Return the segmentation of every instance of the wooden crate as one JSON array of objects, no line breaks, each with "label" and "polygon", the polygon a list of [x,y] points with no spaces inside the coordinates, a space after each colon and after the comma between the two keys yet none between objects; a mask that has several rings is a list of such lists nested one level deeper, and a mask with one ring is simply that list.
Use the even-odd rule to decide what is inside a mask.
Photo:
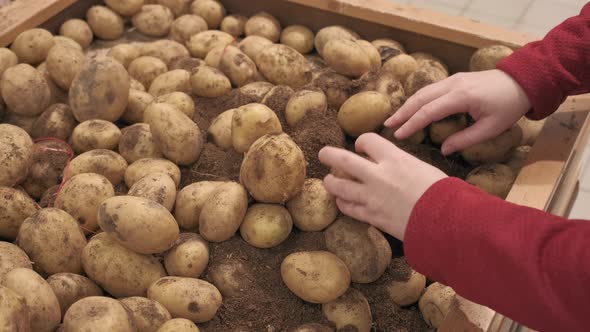
[{"label": "wooden crate", "polygon": [[[419,51],[430,52],[444,60],[453,72],[468,70],[469,59],[476,48],[492,44],[503,44],[516,49],[535,39],[531,36],[496,27],[465,18],[454,17],[385,0],[221,0],[230,12],[250,15],[263,10],[275,15],[284,25],[295,24],[304,24],[316,30],[324,26],[338,24],[347,26],[358,32],[364,39],[391,38],[402,42],[410,52]],[[587,119],[590,108],[590,96],[571,97],[561,106],[560,110],[548,119],[510,193],[507,200],[514,203],[539,209],[563,216],[569,209],[576,186],[581,162],[581,154],[589,132]],[[27,29],[39,26],[55,31],[64,20],[73,17],[84,17],[86,10],[99,0],[17,0],[0,8],[0,47],[9,45],[18,34]],[[514,331],[519,325],[490,309],[460,298],[458,305],[438,330],[442,331]]]}]

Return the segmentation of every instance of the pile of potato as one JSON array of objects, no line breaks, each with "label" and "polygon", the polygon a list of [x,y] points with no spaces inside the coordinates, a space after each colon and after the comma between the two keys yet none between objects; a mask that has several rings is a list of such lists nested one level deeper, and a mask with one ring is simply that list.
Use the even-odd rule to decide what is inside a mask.
[{"label": "pile of potato", "polygon": [[[471,124],[465,114],[444,119],[400,143],[381,124],[418,90],[450,75],[446,64],[429,53],[407,53],[401,44],[391,39],[364,40],[355,32],[343,26],[329,26],[315,32],[301,25],[284,27],[272,14],[262,12],[252,16],[228,15],[222,3],[212,0],[105,0],[106,5],[90,7],[85,20],[73,19],[64,22],[57,35],[39,28],[21,32],[9,48],[0,48],[0,226],[0,286],[0,329],[10,331],[114,331],[199,331],[197,324],[210,321],[237,284],[230,270],[210,269],[212,284],[199,278],[208,268],[210,242],[221,242],[237,236],[262,251],[286,241],[294,227],[303,232],[324,232],[328,251],[295,252],[278,265],[285,286],[306,302],[319,303],[331,327],[315,324],[298,327],[295,331],[329,331],[352,326],[362,332],[372,329],[371,309],[363,293],[349,286],[353,283],[372,283],[380,278],[392,259],[392,250],[382,232],[339,214],[334,199],[322,186],[321,179],[307,178],[305,154],[284,130],[310,115],[324,114],[328,109],[338,110],[337,123],[350,139],[374,130],[403,147],[421,144],[440,145],[447,137]],[[463,159],[475,167],[466,180],[497,196],[505,197],[524,162],[540,127],[524,121],[518,126],[493,139],[460,152]],[[394,282],[389,286],[391,301],[402,307],[417,303],[427,323],[436,328],[453,306],[454,291],[436,282],[427,287],[426,278],[414,271],[408,281]],[[239,182],[203,181],[180,188],[181,166],[195,164],[207,142],[244,154]],[[236,89],[261,101],[221,112],[208,128],[201,128],[192,120],[197,112],[193,97],[219,98]],[[471,70],[493,69],[498,61],[513,51],[501,45],[477,50],[471,61]],[[93,40],[114,41],[127,37],[126,24],[145,37],[142,42],[124,40],[101,52],[93,46]],[[284,110],[271,109],[266,101],[280,90],[292,93]],[[129,191],[118,192],[123,183]]]}]

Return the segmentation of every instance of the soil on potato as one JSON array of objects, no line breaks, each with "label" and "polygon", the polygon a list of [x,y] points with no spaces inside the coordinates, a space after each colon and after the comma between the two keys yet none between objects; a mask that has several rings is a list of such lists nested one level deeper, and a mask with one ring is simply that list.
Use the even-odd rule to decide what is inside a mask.
[{"label": "soil on potato", "polygon": [[[223,304],[212,321],[199,325],[200,330],[208,332],[235,331],[245,332],[278,331],[291,331],[303,324],[316,323],[334,327],[323,315],[321,305],[308,303],[295,296],[283,283],[280,274],[280,266],[283,259],[291,253],[301,251],[326,250],[324,236],[321,232],[307,233],[294,230],[286,241],[274,248],[266,249],[257,249],[248,244],[238,235],[225,242],[210,244],[210,267],[230,259],[240,260],[247,269],[242,282],[251,286],[245,287],[242,297],[224,297]],[[395,259],[381,279],[374,283],[366,285],[353,284],[353,286],[362,292],[367,298],[370,304],[375,325],[373,331],[377,332],[400,331],[429,331],[417,307],[400,308],[385,298],[384,288],[379,286],[390,280],[408,280],[410,269],[403,259]],[[211,282],[210,276],[205,275],[204,279]],[[355,330],[341,328],[340,332]]]},{"label": "soil on potato", "polygon": [[206,143],[197,162],[189,166],[181,167],[181,180],[180,189],[195,182],[204,181],[239,181],[239,175],[243,154],[239,153],[232,149],[225,151],[221,149],[212,143]]}]

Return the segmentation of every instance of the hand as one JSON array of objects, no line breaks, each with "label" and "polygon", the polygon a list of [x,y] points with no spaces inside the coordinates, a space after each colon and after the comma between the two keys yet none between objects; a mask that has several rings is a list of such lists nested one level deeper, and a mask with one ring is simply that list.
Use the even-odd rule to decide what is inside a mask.
[{"label": "hand", "polygon": [[355,147],[357,152],[366,154],[370,160],[364,158],[346,150],[330,147],[323,148],[319,154],[320,161],[329,167],[343,171],[356,180],[343,179],[330,174],[324,179],[324,185],[328,192],[336,197],[339,209],[345,214],[353,218],[366,222],[399,239],[403,240],[407,224],[414,206],[427,189],[436,182],[447,177],[442,171],[411,156],[384,138],[376,134],[371,133],[362,135],[357,139]]},{"label": "hand", "polygon": [[500,69],[480,72],[468,73],[460,73],[421,89],[415,95],[408,99],[398,111],[385,122],[385,126],[392,128],[400,127],[395,133],[395,137],[399,139],[405,139],[418,130],[427,127],[430,123],[441,120],[455,113],[469,113],[476,123],[464,130],[450,136],[442,145],[442,152],[446,155],[459,151],[493,137],[497,136],[508,129],[522,117],[531,107],[528,97],[518,83]]}]

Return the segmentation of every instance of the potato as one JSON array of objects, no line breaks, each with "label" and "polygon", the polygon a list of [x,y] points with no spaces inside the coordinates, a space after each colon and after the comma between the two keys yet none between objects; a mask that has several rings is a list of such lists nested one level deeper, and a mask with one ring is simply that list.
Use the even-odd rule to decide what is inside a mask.
[{"label": "potato", "polygon": [[118,150],[121,156],[130,164],[140,159],[147,158],[161,158],[163,155],[155,143],[148,124],[142,123],[138,123],[131,126],[124,128],[119,142]]},{"label": "potato", "polygon": [[191,321],[187,319],[180,318],[176,318],[168,321],[161,326],[156,332],[200,332],[199,328]]},{"label": "potato", "polygon": [[71,135],[76,125],[76,121],[73,115],[71,108],[65,104],[53,104],[46,109],[35,121],[31,134],[32,138],[53,137],[58,139],[65,140]]},{"label": "potato", "polygon": [[231,109],[222,113],[213,119],[208,129],[208,140],[212,141],[214,144],[224,150],[227,150],[233,147],[232,138],[232,123],[233,115],[236,109]]},{"label": "potato", "polygon": [[222,72],[215,68],[207,66],[203,66],[196,68],[194,73],[190,79],[192,90],[193,93],[198,96],[212,98],[223,96],[231,91],[231,82]]},{"label": "potato", "polygon": [[366,40],[359,39],[354,42],[358,45],[359,45],[368,57],[369,58],[371,70],[377,70],[381,68],[381,57],[379,52],[375,46]]},{"label": "potato", "polygon": [[291,47],[297,51],[302,54],[306,54],[312,51],[314,47],[314,35],[312,30],[305,26],[301,25],[293,25],[285,28],[282,32],[280,38],[281,43]]},{"label": "potato", "polygon": [[189,319],[196,323],[201,323],[206,322],[212,319],[221,305],[222,299],[220,292],[211,284],[205,281],[199,279],[179,277],[165,277],[160,279],[151,285],[148,290],[148,298],[156,301],[162,304],[171,313],[172,317]]},{"label": "potato", "polygon": [[127,195],[132,196],[145,198],[155,202],[163,206],[170,211],[171,211],[174,206],[176,195],[176,185],[170,176],[164,173],[152,173],[142,178],[133,185],[128,191]]},{"label": "potato", "polygon": [[399,306],[407,306],[418,302],[425,288],[426,282],[425,276],[413,270],[412,269],[409,279],[404,281],[398,280],[391,280],[387,286],[387,293],[392,301]]},{"label": "potato", "polygon": [[[82,250],[86,244],[86,239],[76,220],[67,213],[61,210],[52,208],[40,210],[24,221],[19,231],[16,241],[20,248],[22,248],[35,263],[33,267],[37,273],[44,276],[48,276],[53,274],[62,272],[81,273],[81,260],[80,255]],[[46,241],[49,236],[54,241]]]},{"label": "potato", "polygon": [[449,75],[449,71],[447,65],[440,59],[436,57],[431,54],[422,52],[416,52],[411,54],[410,54],[418,63],[419,68],[424,68],[433,67],[440,70],[445,77]]},{"label": "potato", "polygon": [[249,269],[249,267],[245,265],[241,259],[228,257],[207,268],[208,273],[208,277],[221,293],[225,297],[239,297],[244,295],[245,291],[252,287],[254,277]]},{"label": "potato", "polygon": [[523,134],[522,139],[519,145],[528,145],[533,146],[535,143],[537,138],[541,132],[547,119],[539,120],[530,120],[523,116],[517,123],[518,128],[519,127]]},{"label": "potato", "polygon": [[20,115],[29,116],[34,116],[39,114],[45,110],[50,104],[51,100],[51,92],[47,83],[41,73],[34,68],[27,64],[19,64],[5,70],[1,78],[0,84],[1,94],[6,104],[11,111]]},{"label": "potato", "polygon": [[328,193],[324,187],[322,180],[309,178],[305,182],[302,191],[293,198],[288,201],[286,205],[292,217],[296,227],[303,231],[310,232],[314,232],[321,231],[327,227],[335,220],[338,213],[335,197]]},{"label": "potato", "polygon": [[220,30],[229,34],[235,37],[239,37],[245,34],[245,26],[248,19],[246,16],[240,15],[229,15],[224,17],[220,24]]},{"label": "potato", "polygon": [[82,299],[74,303],[64,315],[63,326],[63,332],[87,331],[108,332],[112,331],[129,332],[137,331],[133,321],[131,314],[128,309],[118,301],[111,298],[99,296],[90,296]]},{"label": "potato", "polygon": [[21,128],[8,124],[0,124],[0,186],[4,186],[11,187],[22,182],[26,177],[32,160],[33,148],[33,142],[29,135]]},{"label": "potato", "polygon": [[118,144],[121,136],[121,132],[119,128],[111,122],[103,120],[87,120],[75,127],[71,136],[71,141],[72,147],[76,153],[81,153],[97,149],[101,149],[114,150]]},{"label": "potato", "polygon": [[202,239],[199,235],[192,233],[181,233],[179,240],[164,256],[164,263],[167,271],[170,276],[176,276],[198,278],[206,270],[209,260],[209,247],[207,242]]},{"label": "potato", "polygon": [[[392,254],[391,247],[381,232],[373,227],[349,218],[341,218],[337,220],[324,232],[327,249],[344,261],[350,271],[352,281],[358,283],[370,283],[376,281],[385,271],[391,260]],[[363,247],[363,251],[358,249]]]},{"label": "potato", "polygon": [[257,201],[263,203],[282,203],[288,201],[300,192],[304,184],[306,172],[306,162],[302,151],[292,140],[287,134],[282,134],[278,135],[266,135],[254,142],[246,154],[242,163],[240,171],[240,180]]},{"label": "potato", "polygon": [[11,45],[11,50],[17,55],[19,62],[34,65],[39,64],[45,60],[49,51],[54,45],[53,35],[47,30],[39,28],[26,30],[17,35]]},{"label": "potato", "polygon": [[385,38],[383,39],[378,39],[371,42],[375,48],[376,48],[380,54],[382,62],[386,62],[391,58],[401,54],[406,53],[404,46],[400,43],[394,40]]},{"label": "potato", "polygon": [[205,65],[206,63],[204,60],[195,58],[189,56],[177,59],[171,63],[171,67],[170,68],[171,70],[178,69],[182,69],[188,71],[192,73],[199,67]]},{"label": "potato", "polygon": [[357,137],[365,133],[377,130],[382,124],[393,112],[392,106],[387,95],[379,92],[371,91],[365,91],[357,94],[348,99],[341,107],[338,116],[338,123],[347,134],[354,137]]},{"label": "potato", "polygon": [[153,101],[154,97],[149,93],[136,90],[130,90],[129,95],[128,103],[125,111],[121,118],[121,119],[130,124],[139,123],[143,122],[143,118],[145,110]]},{"label": "potato", "polygon": [[61,88],[68,91],[74,78],[86,62],[86,58],[83,52],[72,48],[68,46],[58,45],[52,47],[48,54],[46,62],[48,71],[53,81]]},{"label": "potato", "polygon": [[265,48],[259,53],[255,60],[260,71],[271,83],[279,85],[286,85],[293,88],[302,86],[310,82],[311,78],[311,72],[305,58],[299,52],[288,46],[279,44],[275,44]]},{"label": "potato", "polygon": [[527,162],[528,156],[532,148],[531,146],[523,145],[512,150],[508,159],[505,164],[510,167],[515,177],[518,175]]},{"label": "potato", "polygon": [[298,252],[288,255],[281,264],[281,277],[288,288],[296,295],[305,301],[313,303],[328,303],[343,295],[348,290],[350,283],[350,273],[344,262],[335,255],[326,251],[308,251],[306,252]]},{"label": "potato", "polygon": [[402,83],[390,73],[385,72],[380,74],[373,83],[375,84],[369,84],[365,87],[365,91],[369,87],[373,88],[371,90],[379,92],[389,96],[392,107],[399,108],[405,101],[405,92]]},{"label": "potato", "polygon": [[422,316],[428,325],[436,329],[444,320],[451,311],[455,298],[455,293],[453,289],[436,282],[427,287],[425,292],[419,302],[419,306]]},{"label": "potato", "polygon": [[511,149],[519,144],[521,140],[518,136],[520,133],[514,126],[498,136],[467,148],[462,151],[461,152],[462,157],[472,165],[477,165],[487,163],[500,163],[507,160]]},{"label": "potato", "polygon": [[223,50],[220,59],[218,68],[225,74],[228,76],[233,85],[240,87],[249,83],[256,81],[258,76],[258,73],[256,65],[248,56],[240,51],[236,46],[228,45]]},{"label": "potato", "polygon": [[502,45],[490,45],[479,49],[474,53],[470,60],[470,71],[474,72],[477,71],[482,71],[496,69],[496,66],[500,61],[509,56],[513,53],[512,49],[506,46]]},{"label": "potato", "polygon": [[259,248],[271,248],[276,246],[285,241],[291,233],[293,222],[290,214],[283,206],[271,204],[255,204],[248,208],[245,218],[240,227],[240,233],[243,239],[252,246]]},{"label": "potato", "polygon": [[326,94],[328,105],[334,108],[340,108],[344,102],[350,98],[351,94],[350,89],[352,85],[352,81],[346,77],[337,73],[330,69],[321,71],[313,80],[312,84],[318,87]]},{"label": "potato", "polygon": [[191,83],[190,79],[191,75],[188,71],[179,69],[175,70],[172,70],[162,74],[155,78],[149,87],[148,92],[155,97],[157,97],[174,92],[180,92],[189,93],[191,89]]},{"label": "potato", "polygon": [[139,12],[144,4],[144,0],[104,0],[105,4],[117,13],[123,16],[131,16]]},{"label": "potato", "polygon": [[78,174],[87,173],[96,173],[104,176],[115,186],[119,184],[122,181],[128,165],[124,158],[112,151],[103,149],[96,149],[81,154],[71,161],[69,169],[69,175],[68,179]]},{"label": "potato", "polygon": [[106,199],[115,196],[113,185],[109,182],[107,178],[101,175],[92,173],[83,173],[71,177],[64,185],[56,199],[55,206],[69,213],[79,224],[86,232],[91,232],[97,229],[97,214],[100,203]]},{"label": "potato", "polygon": [[184,45],[173,40],[163,39],[150,43],[139,52],[143,56],[152,56],[160,59],[170,68],[172,64],[176,61],[180,59],[185,58],[190,56],[189,51]]},{"label": "potato", "polygon": [[8,112],[4,120],[5,124],[10,124],[18,127],[22,129],[29,135],[32,135],[33,127],[38,117],[39,116],[26,116],[11,112]]},{"label": "potato", "polygon": [[3,286],[11,290],[21,296],[25,301],[31,315],[31,331],[43,331],[52,332],[59,324],[61,320],[61,314],[58,300],[48,283],[42,277],[32,270],[27,268],[16,268],[5,275]]},{"label": "potato", "polygon": [[394,134],[397,128],[395,130],[390,128],[384,127],[380,133],[381,136],[387,139],[396,145],[401,146],[414,145],[421,144],[425,140],[426,136],[426,130],[422,129],[417,131],[408,138],[403,140],[399,140],[395,138]]},{"label": "potato", "polygon": [[279,120],[276,114],[269,108],[261,104],[254,103],[240,107],[233,112],[231,132],[232,138],[232,144],[235,150],[239,152],[246,152],[255,141],[266,134],[278,134],[282,133],[282,128]]},{"label": "potato", "polygon": [[147,107],[144,116],[144,120],[149,125],[155,142],[165,156],[170,160],[179,165],[188,165],[196,162],[203,148],[204,143],[199,126],[195,123],[183,113],[170,104],[160,103],[155,103]]},{"label": "potato", "polygon": [[328,42],[332,40],[343,39],[354,40],[359,39],[359,35],[353,31],[343,26],[331,26],[325,27],[319,30],[316,35],[314,41],[315,48],[319,55],[323,56],[324,47]]},{"label": "potato", "polygon": [[138,181],[145,176],[152,173],[159,173],[161,172],[169,175],[178,187],[180,181],[181,173],[179,167],[170,161],[165,159],[149,158],[144,158],[136,161],[129,165],[125,172],[124,177],[126,185],[130,188]]},{"label": "potato", "polygon": [[370,70],[373,65],[372,60],[366,52],[364,46],[363,46],[355,40],[343,39],[335,39],[330,41],[324,46],[323,55],[325,62],[337,72],[343,75],[351,77],[359,77]]},{"label": "potato", "polygon": [[[32,265],[30,260],[26,253],[22,249],[17,246],[13,244],[8,242],[0,241],[0,285],[2,285],[4,281],[6,274],[13,270],[17,268],[25,268],[32,269]],[[0,309],[0,318],[3,311]]]},{"label": "potato", "polygon": [[404,89],[406,93],[406,96],[410,97],[423,88],[429,85],[437,82],[442,80],[446,77],[443,72],[435,67],[424,67],[412,72],[406,79],[404,85]]},{"label": "potato", "polygon": [[441,145],[449,137],[454,134],[463,130],[468,127],[467,120],[465,114],[455,114],[439,121],[432,122],[428,129],[430,138],[434,144]]},{"label": "potato", "polygon": [[505,199],[509,193],[516,176],[510,167],[502,164],[486,164],[473,169],[467,176],[465,181],[478,187],[489,194],[496,196],[502,199]]},{"label": "potato", "polygon": [[184,14],[189,12],[190,8],[191,0],[157,0],[157,4],[165,6],[168,8],[172,11],[175,17],[177,17]]},{"label": "potato", "polygon": [[134,45],[128,44],[118,44],[113,47],[108,51],[107,56],[112,57],[120,63],[126,68],[128,68],[130,63],[141,55],[138,50]]},{"label": "potato", "polygon": [[50,139],[47,140],[43,139],[33,145],[33,161],[30,167],[28,176],[22,184],[22,188],[33,198],[38,199],[42,197],[43,193],[52,186],[59,185],[62,181],[63,173],[67,165],[67,161],[73,156],[73,152],[67,143],[61,141]]},{"label": "potato", "polygon": [[[222,31],[214,30],[206,30],[191,36],[187,44],[189,50],[191,54],[195,57],[199,58],[204,59],[209,52],[213,49],[217,47],[229,45],[235,41],[233,36],[229,34]],[[199,0],[194,3],[198,2],[203,0]]]},{"label": "potato", "polygon": [[260,36],[252,35],[254,36],[249,36],[245,38],[238,43],[238,48],[251,59],[256,60],[257,56],[261,52],[267,47],[274,44],[266,38]]},{"label": "potato", "polygon": [[68,37],[62,36],[55,36],[53,37],[54,41],[54,46],[58,46],[58,45],[67,47],[78,50],[79,51],[83,51],[83,50],[82,46],[72,39]]},{"label": "potato", "polygon": [[157,302],[144,297],[129,297],[120,300],[121,303],[125,305],[129,315],[130,315],[134,324],[138,331],[151,332],[156,332],[164,323],[172,318],[170,314],[164,306]]},{"label": "potato", "polygon": [[79,300],[92,296],[103,296],[103,291],[91,280],[78,274],[70,273],[59,273],[51,275],[47,280],[47,282],[52,289],[56,296],[60,305],[62,315],[64,315],[70,306]]},{"label": "potato", "polygon": [[246,36],[251,36],[256,35],[268,39],[274,43],[278,42],[280,38],[281,32],[281,26],[279,21],[267,12],[259,12],[248,19],[244,27],[244,29]]},{"label": "potato", "polygon": [[218,46],[212,49],[212,50],[208,52],[204,60],[207,65],[211,67],[219,69],[222,56],[227,45],[221,45],[223,46]]},{"label": "potato", "polygon": [[124,112],[128,102],[130,88],[129,77],[126,70],[120,63],[113,59],[105,56],[104,58],[91,60],[78,72],[71,85],[69,92],[69,103],[77,120],[81,122],[92,119],[100,119],[113,122],[119,119]]},{"label": "potato", "polygon": [[274,87],[272,83],[260,81],[258,82],[250,83],[241,87],[239,90],[242,95],[253,102],[260,102],[270,90]]},{"label": "potato", "polygon": [[170,30],[170,38],[182,44],[186,44],[190,39],[191,36],[207,30],[208,30],[208,26],[206,21],[202,17],[195,15],[184,15],[177,18],[172,24]]},{"label": "potato", "polygon": [[35,213],[40,209],[39,205],[25,193],[19,190],[8,187],[4,187],[0,186],[0,238],[12,240],[16,239],[19,230],[25,219],[26,219]]},{"label": "potato", "polygon": [[158,96],[155,100],[156,103],[166,103],[170,104],[175,107],[190,118],[191,120],[195,112],[195,105],[192,97],[187,94],[183,92],[174,92]]},{"label": "potato", "polygon": [[86,16],[87,21],[94,35],[99,38],[105,40],[115,40],[122,36],[124,29],[124,23],[122,17],[107,7],[101,6],[93,6],[87,11]]},{"label": "potato", "polygon": [[82,46],[82,48],[87,48],[92,42],[94,36],[92,30],[86,21],[79,19],[69,19],[62,24],[59,30],[59,34],[63,36],[68,37],[72,39]]},{"label": "potato", "polygon": [[202,181],[188,185],[178,192],[175,203],[174,214],[176,220],[181,228],[189,230],[199,229],[199,219],[203,206],[212,194],[223,182]]},{"label": "potato", "polygon": [[[130,77],[130,90],[138,90],[136,91],[146,92],[146,88],[144,87],[142,83],[133,78]],[[131,94],[131,91],[130,92]]]},{"label": "potato", "polygon": [[38,72],[40,73],[45,80],[49,88],[50,92],[50,104],[61,103],[68,103],[68,92],[58,87],[51,77],[47,69],[46,63],[44,62],[37,67]]},{"label": "potato", "polygon": [[286,120],[289,126],[295,126],[298,121],[305,117],[308,112],[319,113],[325,113],[327,110],[327,97],[322,91],[306,90],[301,90],[297,92],[290,98],[285,110],[285,114]]},{"label": "potato", "polygon": [[165,271],[159,260],[155,256],[138,254],[130,250],[119,244],[116,240],[106,233],[99,233],[91,238],[82,253],[82,262],[84,270],[89,277],[110,294],[116,297],[145,296],[148,288],[152,283],[166,275]]},{"label": "potato", "polygon": [[4,331],[31,331],[31,314],[24,297],[21,296],[17,293],[6,287],[0,285],[0,309],[0,320],[3,324],[2,327]]},{"label": "potato", "polygon": [[[142,197],[124,196],[116,196],[105,200],[100,204],[97,217],[98,223],[101,229],[127,248],[135,252],[145,254],[161,253],[171,248],[174,243],[179,237],[179,228],[172,215],[165,207],[151,200]],[[142,184],[141,180],[135,184]]]},{"label": "potato", "polygon": [[155,57],[149,56],[141,56],[132,61],[129,65],[128,70],[130,76],[138,81],[145,87],[150,87],[153,81],[159,76],[167,72],[168,69],[165,63],[161,60]]},{"label": "potato", "polygon": [[170,32],[171,26],[174,20],[174,15],[169,8],[161,5],[152,4],[142,6],[140,11],[132,16],[132,22],[135,28],[142,34],[152,37],[162,37],[166,35]]},{"label": "potato", "polygon": [[18,64],[18,58],[16,54],[11,50],[7,48],[0,48],[0,78],[5,70]]},{"label": "potato", "polygon": [[293,332],[333,332],[332,328],[325,325],[324,325],[313,323],[309,324],[305,324],[300,326],[296,328]]},{"label": "potato", "polygon": [[371,331],[372,321],[371,311],[366,297],[359,291],[353,288],[349,288],[342,296],[328,303],[322,304],[322,311],[327,319],[336,325],[336,329],[352,328],[359,332],[367,332]]},{"label": "potato", "polygon": [[210,30],[211,29],[217,29],[225,16],[226,16],[226,10],[221,2],[214,0],[195,0],[191,5],[190,9],[192,13],[201,17],[205,19]]},{"label": "potato", "polygon": [[400,54],[390,58],[384,63],[382,67],[382,71],[390,73],[392,75],[401,82],[405,82],[408,77],[412,73],[419,69],[418,63],[412,56],[405,54]]},{"label": "potato", "polygon": [[202,206],[198,222],[199,230],[199,234],[206,240],[213,242],[220,242],[225,241],[232,237],[239,228],[245,216],[248,205],[248,197],[245,188],[240,184],[233,182],[227,182],[220,185],[211,193],[209,197]]}]

